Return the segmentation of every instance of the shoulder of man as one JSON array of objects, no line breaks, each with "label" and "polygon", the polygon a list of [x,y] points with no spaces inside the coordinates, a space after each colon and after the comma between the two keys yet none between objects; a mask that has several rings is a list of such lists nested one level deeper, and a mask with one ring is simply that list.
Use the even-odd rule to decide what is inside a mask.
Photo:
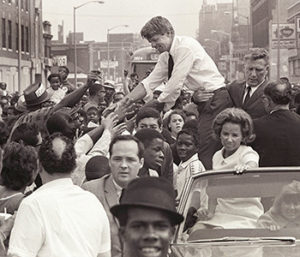
[{"label": "shoulder of man", "polygon": [[99,193],[99,190],[104,188],[104,185],[111,175],[112,174],[107,174],[102,177],[98,179],[93,180],[86,182],[82,185],[82,189],[83,189],[96,194],[97,193]]},{"label": "shoulder of man", "polygon": [[226,85],[226,88],[229,90],[234,88],[238,88],[243,86],[247,83],[246,82],[245,80],[241,81],[235,80],[230,83]]}]

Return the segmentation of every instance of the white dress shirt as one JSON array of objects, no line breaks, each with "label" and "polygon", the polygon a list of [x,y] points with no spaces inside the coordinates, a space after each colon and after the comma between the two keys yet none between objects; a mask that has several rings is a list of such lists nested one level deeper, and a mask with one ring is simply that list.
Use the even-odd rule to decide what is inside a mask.
[{"label": "white dress shirt", "polygon": [[109,252],[111,247],[109,222],[105,211],[101,203],[92,193],[88,192],[73,184],[71,178],[62,178],[46,183],[30,195],[23,200],[19,208],[11,235],[8,253],[14,255],[22,257],[32,257],[36,256],[43,257],[59,257],[63,256],[68,257],[94,257],[101,253]]},{"label": "white dress shirt", "polygon": [[266,81],[264,79],[260,84],[254,87],[249,86],[246,82],[246,86],[245,89],[246,89],[243,96],[243,101],[244,103],[247,93],[247,89],[248,87],[252,88],[250,90],[250,98],[259,87],[261,85]]},{"label": "white dress shirt", "polygon": [[[189,89],[193,91],[202,90],[211,92],[225,86],[224,79],[218,70],[214,62],[206,52],[199,42],[190,37],[174,36],[170,51],[174,61],[174,65],[171,78],[170,78],[161,94],[158,98],[158,101],[166,103],[165,111],[171,108],[180,94],[180,92],[184,85]],[[160,85],[168,78],[168,68],[169,52],[163,52],[159,57],[159,59],[154,69],[148,77],[141,82],[144,86],[147,93],[146,99],[150,92],[152,91]]]}]

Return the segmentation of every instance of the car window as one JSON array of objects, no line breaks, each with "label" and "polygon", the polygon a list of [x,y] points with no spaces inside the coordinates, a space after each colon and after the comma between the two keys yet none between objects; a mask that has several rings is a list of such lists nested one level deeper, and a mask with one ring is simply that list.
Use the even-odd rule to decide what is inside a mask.
[{"label": "car window", "polygon": [[185,185],[185,198],[181,201],[179,209],[185,217],[185,222],[178,228],[178,241],[187,241],[224,236],[229,236],[233,233],[240,236],[248,236],[249,232],[253,236],[284,235],[289,231],[288,235],[300,238],[299,232],[300,228],[300,172],[296,170],[295,171],[278,169],[270,170],[261,169],[254,171],[247,171],[241,175],[237,175],[233,172],[207,172],[204,174],[193,177],[190,182]]}]

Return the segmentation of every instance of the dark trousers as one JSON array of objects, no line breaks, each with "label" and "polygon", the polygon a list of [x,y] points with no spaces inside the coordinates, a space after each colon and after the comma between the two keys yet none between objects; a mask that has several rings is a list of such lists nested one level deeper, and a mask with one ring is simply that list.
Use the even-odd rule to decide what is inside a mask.
[{"label": "dark trousers", "polygon": [[199,158],[207,170],[212,169],[212,158],[215,152],[221,149],[222,146],[219,140],[215,138],[212,127],[214,118],[222,111],[227,108],[234,107],[230,95],[225,87],[214,91],[214,96],[208,101],[204,103],[200,103],[198,106],[199,116],[199,142],[200,144],[198,150],[198,154]]}]

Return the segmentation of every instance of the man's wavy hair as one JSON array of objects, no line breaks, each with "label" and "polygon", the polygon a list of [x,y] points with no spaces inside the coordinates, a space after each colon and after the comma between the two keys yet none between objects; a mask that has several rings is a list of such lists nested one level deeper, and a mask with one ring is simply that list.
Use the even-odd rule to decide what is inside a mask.
[{"label": "man's wavy hair", "polygon": [[228,122],[228,123],[232,123],[240,125],[243,139],[242,140],[242,144],[246,145],[247,144],[251,142],[255,139],[255,135],[253,129],[253,123],[252,119],[248,113],[241,109],[237,108],[227,108],[218,114],[214,120],[213,125],[213,129],[216,137],[220,139],[221,132],[224,124]]},{"label": "man's wavy hair", "polygon": [[269,54],[267,50],[263,48],[252,48],[249,53],[244,56],[244,61],[248,61],[249,60],[254,61],[260,59],[264,59],[267,65],[269,64]]},{"label": "man's wavy hair", "polygon": [[158,35],[162,35],[166,33],[168,33],[172,35],[174,35],[174,29],[169,20],[161,16],[158,16],[154,17],[144,25],[141,31],[141,36],[149,41],[153,36]]},{"label": "man's wavy hair", "polygon": [[[72,140],[64,136],[60,133],[55,133],[45,139],[42,144],[39,150],[39,158],[42,165],[46,172],[50,174],[59,173],[66,173],[66,174],[70,173],[75,169],[76,165],[76,155],[74,147]],[[60,139],[64,144],[64,148],[62,152],[57,149],[55,149],[55,145],[53,144],[56,139]]]}]

